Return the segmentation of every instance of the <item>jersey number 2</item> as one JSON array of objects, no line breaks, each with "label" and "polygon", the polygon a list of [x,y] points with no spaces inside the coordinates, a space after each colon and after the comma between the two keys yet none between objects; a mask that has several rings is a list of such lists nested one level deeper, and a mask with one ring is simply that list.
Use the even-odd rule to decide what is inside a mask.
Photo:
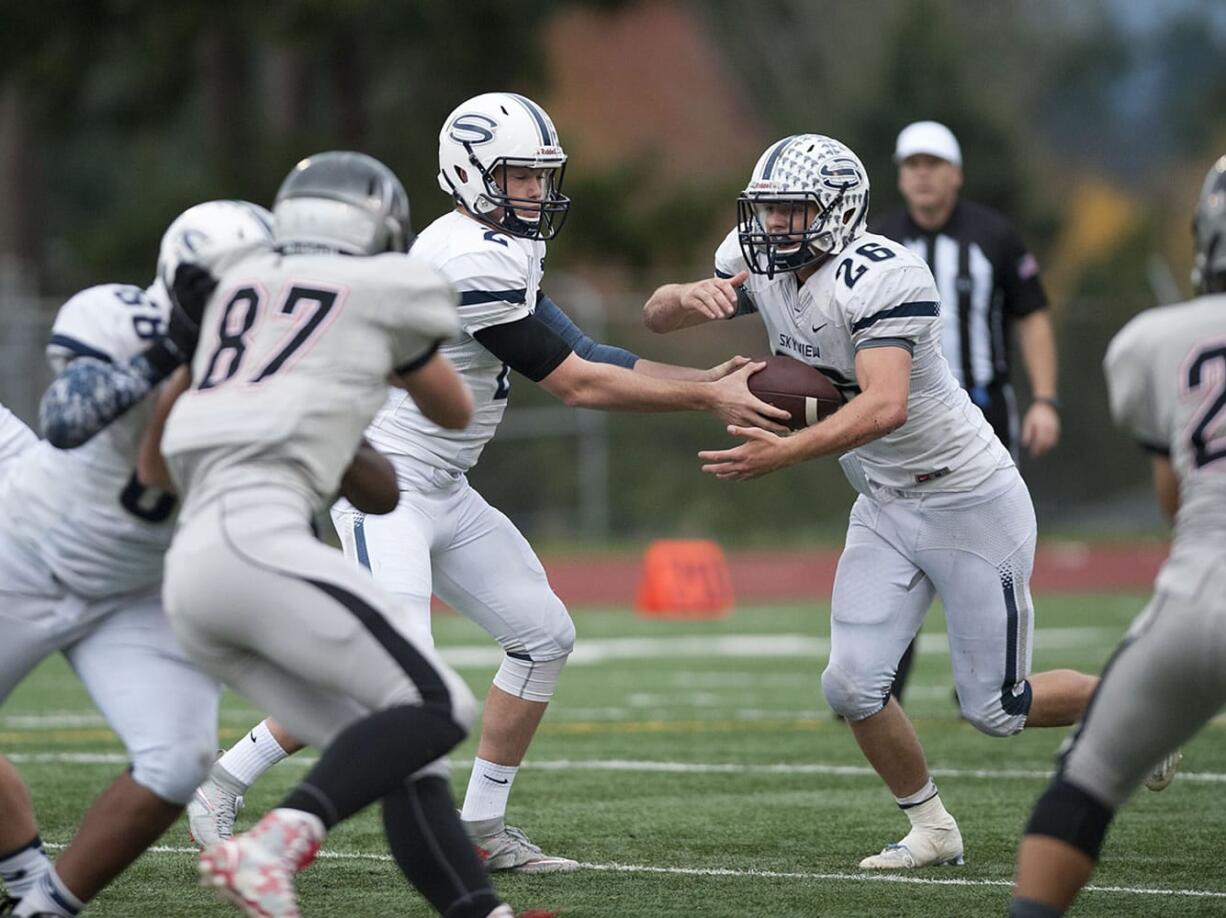
[{"label": "jersey number 2", "polygon": [[[257,323],[267,299],[262,290],[253,286],[243,286],[233,293],[223,309],[218,329],[218,343],[207,364],[207,368],[197,388],[203,390],[213,388],[233,378],[238,372],[244,358],[250,334]],[[292,285],[282,299],[280,308],[275,311],[274,318],[291,319],[296,323],[294,329],[275,355],[247,379],[248,384],[258,384],[273,375],[310,341],[337,303],[339,294],[338,290]],[[307,304],[304,322],[296,314],[303,303]]]},{"label": "jersey number 2", "polygon": [[[1204,406],[1196,419],[1190,437],[1194,464],[1198,468],[1226,457],[1226,408],[1226,344],[1219,344],[1200,351],[1188,366],[1186,385],[1189,392],[1207,388]],[[1218,364],[1216,370],[1208,368],[1215,360]]]}]

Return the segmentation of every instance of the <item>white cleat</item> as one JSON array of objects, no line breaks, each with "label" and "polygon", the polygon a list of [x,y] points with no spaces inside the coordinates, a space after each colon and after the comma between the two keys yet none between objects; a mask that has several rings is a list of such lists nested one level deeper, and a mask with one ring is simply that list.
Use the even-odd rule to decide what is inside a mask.
[{"label": "white cleat", "polygon": [[951,820],[949,827],[939,829],[914,827],[900,842],[888,845],[878,854],[863,859],[859,864],[860,868],[879,870],[912,869],[932,866],[959,865],[964,864],[962,837],[956,823]]},{"label": "white cleat", "polygon": [[545,855],[540,848],[529,840],[521,829],[506,825],[502,817],[475,822],[464,822],[465,827],[488,871],[512,871],[522,873],[572,872],[578,869],[578,862],[569,858]]},{"label": "white cleat", "polygon": [[295,887],[295,875],[313,861],[322,840],[322,824],[310,817],[287,818],[282,811],[275,810],[264,816],[250,831],[208,847],[199,858],[200,885],[212,889],[250,918],[301,918]]},{"label": "white cleat", "polygon": [[1157,764],[1145,779],[1144,783],[1146,788],[1154,792],[1163,790],[1171,784],[1175,777],[1183,757],[1181,749],[1176,749]]},{"label": "white cleat", "polygon": [[243,806],[243,796],[230,786],[225,777],[218,778],[216,765],[209,777],[194,793],[186,808],[190,838],[199,848],[203,849],[232,837],[235,821]]}]

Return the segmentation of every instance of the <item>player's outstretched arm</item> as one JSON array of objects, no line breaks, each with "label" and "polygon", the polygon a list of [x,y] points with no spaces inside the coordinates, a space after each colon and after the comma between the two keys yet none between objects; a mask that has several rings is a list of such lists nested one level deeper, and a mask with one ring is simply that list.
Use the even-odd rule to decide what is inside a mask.
[{"label": "player's outstretched arm", "polygon": [[673,284],[661,286],[651,296],[643,308],[644,325],[654,332],[665,333],[719,319],[728,319],[743,311],[741,301],[746,295],[741,288],[749,276],[747,271],[742,271],[730,278],[713,277],[686,284]]},{"label": "player's outstretched arm", "polygon": [[442,354],[435,352],[421,366],[401,374],[392,374],[391,383],[407,390],[425,416],[438,425],[447,429],[461,430],[468,426],[473,412],[472,393],[449,361]]},{"label": "player's outstretched arm", "polygon": [[363,438],[341,480],[340,493],[360,511],[367,514],[380,515],[389,513],[396,508],[399,498],[399,488],[394,467],[388,459]]},{"label": "player's outstretched arm", "polygon": [[541,386],[570,406],[609,410],[656,411],[685,410],[709,410],[726,423],[757,427],[780,432],[787,430],[782,423],[790,414],[759,399],[750,392],[747,385],[748,377],[765,365],[761,363],[748,363],[736,371],[715,382],[697,382],[682,380],[655,378],[613,366],[588,362],[572,353],[540,381]]},{"label": "player's outstretched arm", "polygon": [[709,370],[662,363],[643,358],[623,348],[595,341],[582,331],[549,296],[541,295],[534,315],[556,332],[572,351],[587,361],[617,365],[654,378],[709,382],[721,379],[750,361],[744,357],[735,357]]},{"label": "player's outstretched arm", "polygon": [[189,369],[184,365],[173,373],[159,393],[154,410],[146,425],[140,441],[137,463],[137,478],[144,487],[157,489],[174,494],[176,490],[160,448],[162,436],[168,416],[176,401],[189,386],[191,381]]}]

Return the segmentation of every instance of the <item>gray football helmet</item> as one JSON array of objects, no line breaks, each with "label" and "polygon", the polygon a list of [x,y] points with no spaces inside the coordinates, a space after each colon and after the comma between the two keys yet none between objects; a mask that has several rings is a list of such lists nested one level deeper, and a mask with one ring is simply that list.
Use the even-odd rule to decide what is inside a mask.
[{"label": "gray football helmet", "polygon": [[371,255],[389,251],[407,252],[413,239],[407,192],[397,176],[383,163],[360,152],[331,151],[313,155],[300,161],[281,184],[274,203],[274,238],[278,246],[286,248],[336,250],[355,255]]},{"label": "gray football helmet", "polygon": [[1217,160],[1206,176],[1193,220],[1194,248],[1194,265],[1192,271],[1192,283],[1198,293],[1226,292],[1226,154]]}]

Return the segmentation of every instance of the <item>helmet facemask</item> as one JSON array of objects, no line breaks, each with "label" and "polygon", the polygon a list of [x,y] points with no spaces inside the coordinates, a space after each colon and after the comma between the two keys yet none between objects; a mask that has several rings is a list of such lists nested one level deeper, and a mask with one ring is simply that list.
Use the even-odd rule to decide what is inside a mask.
[{"label": "helmet facemask", "polygon": [[[738,196],[738,241],[750,271],[772,279],[776,273],[794,272],[819,263],[832,253],[837,238],[832,221],[841,218],[842,191],[837,192],[824,207],[817,192],[759,193],[748,191]],[[767,226],[776,211],[787,216],[787,229],[773,232]],[[810,213],[816,215],[806,225]],[[798,226],[805,227],[799,231],[792,229]]]},{"label": "helmet facemask", "polygon": [[[454,197],[472,215],[483,222],[516,237],[545,241],[551,240],[559,233],[569,211],[570,199],[561,192],[566,160],[542,162],[536,160],[505,157],[494,160],[488,167],[482,164],[469,143],[464,143],[469,163],[481,177],[484,189],[471,206],[456,192]],[[510,196],[507,192],[507,170],[515,168],[530,169],[541,173],[542,192],[540,199]],[[500,219],[493,216],[495,210],[502,210]],[[467,181],[467,176],[457,175],[461,183]]]}]

